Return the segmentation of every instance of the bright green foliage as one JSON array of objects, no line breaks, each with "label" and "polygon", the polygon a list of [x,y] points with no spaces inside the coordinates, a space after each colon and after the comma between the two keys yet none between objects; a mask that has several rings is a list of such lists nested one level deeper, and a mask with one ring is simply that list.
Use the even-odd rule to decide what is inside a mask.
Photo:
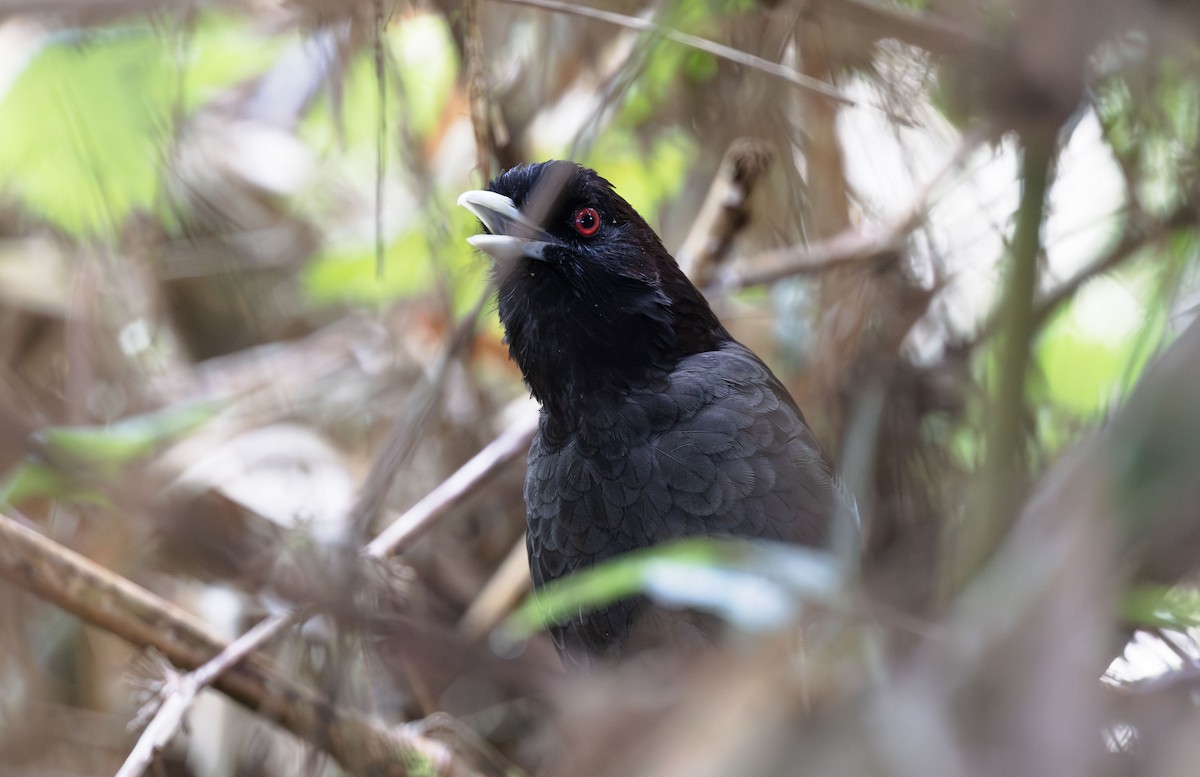
[{"label": "bright green foliage", "polygon": [[155,453],[168,443],[194,430],[213,417],[219,408],[212,404],[203,403],[168,407],[157,412],[126,418],[106,426],[62,426],[43,429],[33,436],[37,450],[9,473],[0,487],[0,504],[15,504],[36,496],[95,501],[101,499],[97,487],[117,479],[124,468]]},{"label": "bright green foliage", "polygon": [[169,66],[161,41],[150,32],[135,31],[84,42],[54,41],[32,61],[0,106],[0,173],[29,208],[69,232],[84,234],[116,230],[122,217],[134,207],[150,207],[157,191],[157,172],[166,140],[171,96]]},{"label": "bright green foliage", "polygon": [[[448,27],[443,16],[422,14],[394,22],[384,31],[384,95],[386,110],[384,127],[385,149],[395,149],[398,139],[407,134],[419,141],[432,135],[441,121],[458,73],[458,65]],[[332,152],[340,147],[349,156],[361,158],[373,176],[380,133],[380,92],[373,46],[362,50],[341,79],[338,93],[328,95],[315,106],[303,124],[303,134],[317,148]]]},{"label": "bright green foliage", "polygon": [[81,237],[115,233],[124,217],[134,208],[154,208],[159,188],[159,174],[174,131],[173,123],[219,85],[227,85],[264,61],[272,46],[248,42],[248,35],[238,27],[216,21],[201,25],[190,35],[174,36],[146,28],[119,30],[83,38],[59,36],[48,41],[0,100],[0,180],[5,181],[6,194],[16,197],[31,211],[64,230]]},{"label": "bright green foliage", "polygon": [[476,254],[465,241],[465,237],[476,232],[476,225],[469,213],[447,200],[443,214],[451,219],[451,234],[447,242],[439,241],[422,229],[419,220],[385,247],[382,271],[378,268],[375,245],[367,241],[332,246],[318,255],[308,267],[304,285],[310,298],[317,303],[343,302],[361,304],[380,304],[421,293],[429,288],[440,271],[450,285],[456,312],[462,312],[478,299],[487,280],[488,263]]},{"label": "bright green foliage", "polygon": [[[1105,412],[1115,400],[1128,391],[1150,355],[1147,343],[1157,343],[1163,322],[1150,314],[1139,291],[1143,286],[1132,276],[1119,280],[1100,278],[1082,289],[1064,312],[1046,327],[1038,344],[1037,353],[1048,397],[1055,406],[1081,420],[1090,420]],[[1146,327],[1151,329],[1139,337],[1139,331]]]},{"label": "bright green foliage", "polygon": [[819,601],[829,606],[842,594],[845,576],[834,555],[809,548],[770,542],[730,539],[688,538],[622,555],[544,586],[503,625],[503,639],[518,640],[576,613],[601,608],[625,597],[642,594],[668,607],[701,609],[722,616],[726,621],[745,630],[777,629],[794,617],[803,601]]},{"label": "bright green foliage", "polygon": [[1125,595],[1122,608],[1123,617],[1132,624],[1145,627],[1170,629],[1181,631],[1200,627],[1200,590],[1190,586],[1165,587],[1145,585],[1131,588]]}]

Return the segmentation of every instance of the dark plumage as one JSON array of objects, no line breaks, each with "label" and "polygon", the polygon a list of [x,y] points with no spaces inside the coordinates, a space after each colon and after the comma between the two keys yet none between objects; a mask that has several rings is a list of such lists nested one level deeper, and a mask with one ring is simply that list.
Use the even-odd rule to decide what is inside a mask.
[{"label": "dark plumage", "polygon": [[[535,587],[624,552],[686,536],[741,536],[823,545],[832,515],[840,505],[850,505],[803,416],[781,383],[751,351],[732,339],[646,222],[596,173],[566,161],[513,168],[492,180],[486,192],[466,192],[458,201],[478,216],[488,232],[470,241],[495,259],[499,313],[511,353],[542,410],[539,429],[531,449],[525,490],[530,564]],[[652,610],[637,598],[573,618],[554,630],[565,658],[616,657],[625,652],[636,623]]]}]

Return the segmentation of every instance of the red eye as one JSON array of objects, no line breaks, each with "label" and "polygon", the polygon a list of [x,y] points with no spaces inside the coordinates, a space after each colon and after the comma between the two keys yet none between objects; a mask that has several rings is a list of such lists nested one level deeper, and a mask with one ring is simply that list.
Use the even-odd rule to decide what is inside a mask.
[{"label": "red eye", "polygon": [[579,234],[585,237],[590,237],[596,234],[600,228],[601,222],[600,216],[597,210],[591,207],[586,207],[576,210],[573,216],[573,226]]}]

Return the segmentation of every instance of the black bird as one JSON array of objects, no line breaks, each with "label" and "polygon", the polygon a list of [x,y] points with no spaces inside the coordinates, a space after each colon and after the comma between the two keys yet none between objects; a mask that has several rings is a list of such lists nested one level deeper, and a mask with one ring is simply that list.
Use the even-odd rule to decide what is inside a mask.
[{"label": "black bird", "polygon": [[[467,191],[457,201],[479,218],[488,234],[470,237],[471,244],[493,257],[500,315],[510,352],[541,408],[539,428],[529,452],[526,488],[529,560],[535,587],[625,552],[687,536],[736,536],[825,545],[835,510],[853,507],[796,404],[781,383],[755,354],[732,338],[646,222],[596,172],[562,160],[511,168],[490,182],[486,191]],[[638,622],[664,618],[640,597],[572,617],[552,630],[566,660],[614,659],[634,649]]]}]

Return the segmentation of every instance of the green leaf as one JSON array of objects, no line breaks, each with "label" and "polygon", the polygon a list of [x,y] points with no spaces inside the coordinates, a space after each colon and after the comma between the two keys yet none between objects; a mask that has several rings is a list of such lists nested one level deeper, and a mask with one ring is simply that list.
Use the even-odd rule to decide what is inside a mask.
[{"label": "green leaf", "polygon": [[150,455],[171,440],[196,428],[214,416],[220,407],[211,403],[201,403],[178,407],[169,407],[161,411],[127,418],[106,426],[69,426],[49,427],[38,431],[33,437],[39,446],[39,452],[47,461],[58,464],[114,469]]},{"label": "green leaf", "polygon": [[0,175],[7,194],[18,197],[29,210],[69,233],[82,237],[114,233],[133,209],[155,209],[159,191],[159,172],[174,135],[174,117],[215,96],[217,91],[269,62],[278,45],[260,40],[248,32],[248,25],[207,14],[193,30],[178,35],[148,28],[114,28],[82,36],[70,32],[54,36],[28,64],[5,94],[0,92]]},{"label": "green leaf", "polygon": [[29,499],[42,496],[60,497],[74,492],[67,478],[51,467],[31,458],[22,462],[14,468],[4,482],[0,486],[0,505],[17,505]]},{"label": "green leaf", "polygon": [[161,44],[146,31],[128,31],[82,41],[61,37],[45,47],[29,65],[0,104],[0,175],[27,207],[63,229],[78,235],[114,230],[130,209],[150,206],[157,192],[157,171],[161,151],[166,145],[170,81]]},{"label": "green leaf", "polygon": [[501,642],[517,641],[579,612],[598,609],[630,596],[642,594],[667,607],[700,609],[715,613],[742,630],[755,631],[776,628],[791,620],[804,600],[833,601],[843,588],[844,576],[834,555],[809,548],[770,542],[727,539],[691,538],[628,553],[544,586],[522,605],[501,628]]},{"label": "green leaf", "polygon": [[1139,626],[1183,631],[1200,626],[1200,590],[1194,587],[1186,586],[1167,587],[1146,585],[1134,587],[1126,593],[1121,609],[1126,621]]}]

